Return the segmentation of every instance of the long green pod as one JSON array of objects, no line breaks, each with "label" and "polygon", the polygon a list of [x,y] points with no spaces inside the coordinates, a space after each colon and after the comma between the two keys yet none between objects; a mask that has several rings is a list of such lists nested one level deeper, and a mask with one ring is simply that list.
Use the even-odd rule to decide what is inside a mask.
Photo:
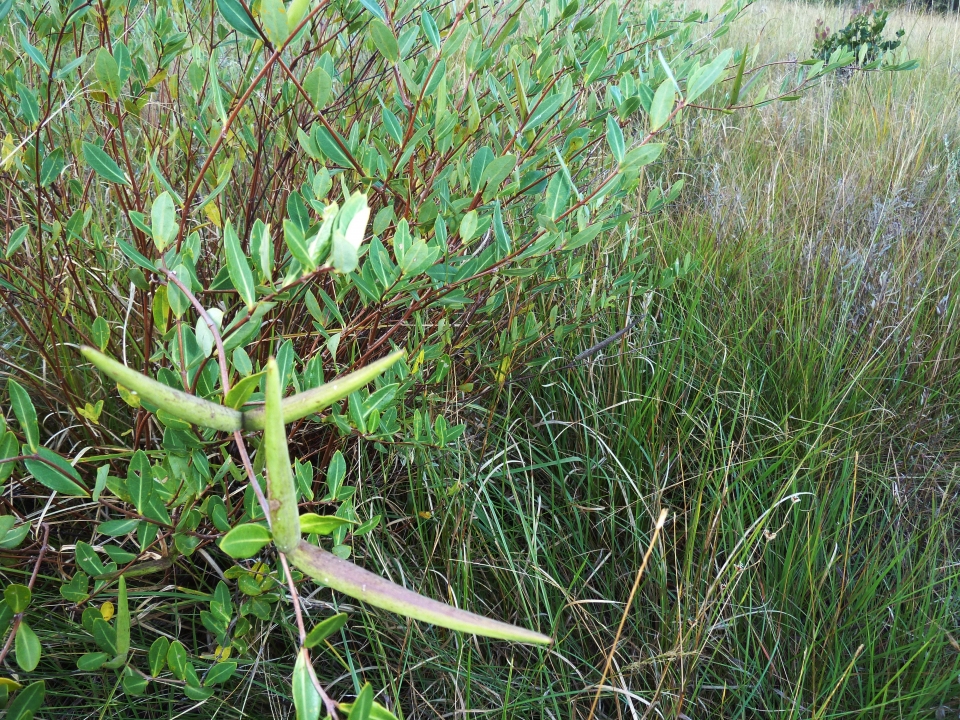
[{"label": "long green pod", "polygon": [[264,414],[265,422],[263,444],[267,474],[267,489],[271,520],[271,529],[274,543],[280,551],[286,553],[296,548],[300,540],[300,527],[297,500],[281,406],[282,399],[278,367],[275,359],[271,357],[267,360]]},{"label": "long green pod", "polygon": [[536,632],[471,613],[420,595],[304,541],[300,541],[295,549],[287,554],[288,558],[305,573],[324,584],[348,596],[401,615],[455,630],[478,635],[525,643],[545,645],[552,643],[552,638]]},{"label": "long green pod", "polygon": [[80,353],[96,367],[121,385],[135,392],[143,399],[180,419],[193,424],[228,432],[240,431],[243,427],[242,416],[240,411],[205,400],[168,386],[139,373],[89,346],[81,346]]},{"label": "long green pod", "polygon": [[[324,409],[346,397],[353,392],[365,386],[389,368],[405,354],[405,350],[398,350],[385,357],[351,373],[333,380],[318,387],[287,398],[282,401],[283,424],[287,424]],[[243,412],[243,427],[248,430],[259,430],[265,428],[265,409],[258,408]]]}]

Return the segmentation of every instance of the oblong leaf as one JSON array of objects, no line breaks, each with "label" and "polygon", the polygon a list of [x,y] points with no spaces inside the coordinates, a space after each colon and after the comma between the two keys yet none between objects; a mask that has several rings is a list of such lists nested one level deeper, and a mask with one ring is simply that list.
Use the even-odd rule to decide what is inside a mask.
[{"label": "oblong leaf", "polygon": [[282,412],[279,372],[276,360],[271,356],[266,367],[264,448],[267,473],[267,487],[271,516],[271,524],[274,542],[279,550],[285,553],[294,549],[300,540],[300,530],[295,483],[292,473]]},{"label": "oblong leaf", "polygon": [[89,346],[82,346],[79,351],[86,359],[111,378],[128,389],[137,393],[144,399],[180,419],[200,426],[230,432],[242,429],[243,425],[241,413],[237,410],[219,405],[176,389],[154,380],[133,370]]},{"label": "oblong leaf", "polygon": [[89,495],[88,491],[73,480],[62,470],[40,460],[25,460],[24,465],[28,472],[39,482],[46,487],[63,495],[75,497],[85,497]]},{"label": "oblong leaf", "polygon": [[121,575],[118,582],[118,599],[116,611],[116,643],[117,655],[125,658],[130,648],[130,616],[125,578]]},{"label": "oblong leaf", "polygon": [[15,646],[16,661],[20,668],[26,672],[31,672],[37,668],[41,655],[41,646],[38,638],[34,632],[25,621],[21,621],[16,633]]},{"label": "oblong leaf", "polygon": [[314,513],[306,513],[299,517],[300,531],[307,534],[329,535],[335,530],[345,525],[355,524],[354,521],[333,515],[322,516]]},{"label": "oblong leaf", "polygon": [[342,628],[346,623],[348,617],[346,613],[338,613],[337,615],[327,618],[314,627],[307,635],[304,642],[305,647],[310,648],[317,646],[328,637]]},{"label": "oblong leaf", "polygon": [[105,652],[90,652],[81,656],[77,661],[77,666],[79,670],[88,672],[97,670],[110,658]]},{"label": "oblong leaf", "polygon": [[30,604],[32,593],[29,587],[21,584],[11,584],[3,591],[4,599],[11,611],[15,614],[23,612]]},{"label": "oblong leaf", "polygon": [[216,0],[216,3],[222,15],[229,25],[242,34],[255,39],[259,39],[260,35],[250,17],[237,0]]},{"label": "oblong leaf", "polygon": [[306,648],[301,648],[298,654],[293,673],[292,688],[297,720],[318,720],[322,707],[322,700],[312,682],[308,665],[310,661]]},{"label": "oblong leaf", "polygon": [[39,447],[39,433],[37,415],[33,404],[25,389],[11,377],[7,383],[8,392],[11,404],[31,452],[36,452]]},{"label": "oblong leaf", "polygon": [[235,287],[248,308],[254,305],[256,298],[255,286],[252,274],[246,258],[241,249],[239,239],[231,223],[227,222],[224,232],[224,244],[229,276]]},{"label": "oblong leaf", "polygon": [[236,527],[226,534],[220,542],[221,550],[232,557],[239,559],[250,558],[271,541],[271,533],[267,528],[256,524],[243,524]]},{"label": "oblong leaf", "polygon": [[131,185],[129,181],[117,163],[102,149],[97,146],[87,142],[83,142],[82,145],[85,162],[99,175],[110,182],[125,185]]},{"label": "oblong leaf", "polygon": [[[405,350],[399,350],[360,369],[315,388],[284,399],[281,406],[283,423],[287,424],[322,410],[343,399],[371,382],[405,355]],[[243,428],[249,430],[262,430],[265,426],[265,412],[263,408],[258,408],[242,413]]]},{"label": "oblong leaf", "polygon": [[378,607],[412,618],[455,630],[484,636],[534,644],[551,644],[553,639],[539,633],[461,610],[418,594],[344,560],[320,548],[301,541],[288,556],[293,563],[308,575],[339,592]]}]

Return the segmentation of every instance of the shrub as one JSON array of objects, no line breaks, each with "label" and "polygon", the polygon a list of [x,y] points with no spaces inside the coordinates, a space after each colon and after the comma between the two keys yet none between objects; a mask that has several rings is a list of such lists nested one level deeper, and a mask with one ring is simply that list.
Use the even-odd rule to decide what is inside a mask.
[{"label": "shrub", "polygon": [[[305,649],[344,624],[338,613],[307,634],[295,595],[310,581],[351,592],[326,569],[308,580],[276,551],[295,547],[265,527],[294,501],[311,516],[297,521],[315,547],[323,536],[341,562],[382,522],[379,514],[362,515],[347,474],[346,440],[393,468],[464,450],[465,424],[454,421],[459,402],[491,402],[509,378],[546,368],[567,338],[584,333],[603,312],[691,271],[690,258],[659,269],[630,247],[637,194],[654,213],[676,198],[682,182],[663,176],[658,161],[672,129],[690,112],[736,110],[796,96],[854,58],[843,51],[816,65],[800,65],[772,92],[745,51],[716,51],[716,43],[747,5],[730,1],[716,17],[605,4],[450,3],[410,0],[386,8],[372,0],[146,3],[17,4],[0,2],[5,71],[2,84],[6,243],[0,265],[0,296],[14,328],[2,359],[18,378],[7,384],[14,417],[0,435],[3,480],[15,486],[20,515],[40,517],[49,502],[71,514],[16,560],[39,569],[49,545],[74,547],[73,557],[60,553],[60,615],[84,632],[91,650],[73,661],[82,672],[115,672],[123,693],[142,696],[161,673],[191,702],[210,698],[248,657],[259,624],[276,621],[288,633],[295,664],[293,695],[301,717],[318,717],[322,692]],[[214,636],[218,650],[204,659],[199,647],[130,633],[129,585],[177,563],[190,567],[205,605],[194,631]],[[46,657],[28,625],[31,583],[11,590],[2,620],[16,635],[15,659],[26,674],[45,661],[62,674],[62,657]],[[40,706],[45,689],[39,682],[24,689],[11,706],[23,718]],[[593,241],[614,232],[624,237],[621,258],[596,257]],[[597,292],[577,293],[578,285],[599,264],[616,280]],[[8,519],[0,545],[19,546],[34,527]],[[221,580],[192,559],[212,553],[228,566]],[[367,717],[372,699],[367,686],[350,709],[350,717]],[[284,394],[281,424],[260,435]],[[286,440],[295,457],[289,484],[270,487],[290,467]],[[95,610],[90,601],[114,593],[117,604]],[[421,618],[406,604],[379,604]],[[289,590],[294,613],[278,604]],[[233,565],[223,554],[251,559]]]},{"label": "shrub", "polygon": [[813,50],[813,57],[827,63],[833,54],[839,51],[846,51],[854,53],[858,66],[869,66],[878,64],[884,55],[900,47],[905,30],[899,29],[895,34],[895,39],[884,39],[883,34],[887,23],[888,11],[877,9],[872,2],[854,12],[849,23],[842,29],[832,34],[821,19],[815,26],[815,42]]}]

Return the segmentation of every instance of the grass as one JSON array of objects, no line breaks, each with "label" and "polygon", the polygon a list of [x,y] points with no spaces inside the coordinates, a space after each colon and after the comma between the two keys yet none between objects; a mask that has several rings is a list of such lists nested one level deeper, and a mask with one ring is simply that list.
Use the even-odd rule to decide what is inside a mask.
[{"label": "grass", "polygon": [[[414,457],[399,454],[357,470],[358,506],[385,517],[386,529],[357,540],[354,553],[363,563],[435,597],[549,632],[558,640],[552,650],[535,650],[456,635],[317,594],[305,601],[314,619],[345,609],[352,621],[317,659],[317,672],[335,696],[351,696],[367,678],[384,691],[378,699],[406,718],[585,718],[660,509],[670,512],[617,646],[595,718],[934,718],[940,708],[960,710],[958,449],[960,437],[960,328],[957,217],[960,128],[955,78],[960,38],[958,19],[894,13],[889,26],[906,28],[910,52],[925,64],[918,73],[859,76],[823,87],[798,102],[688,123],[680,141],[694,161],[674,168],[689,178],[683,200],[666,216],[644,224],[628,253],[648,252],[657,266],[691,254],[697,270],[630,308],[604,305],[603,288],[621,271],[624,238],[609,238],[575,290],[596,307],[602,321],[565,341],[569,358],[613,333],[645,302],[650,313],[634,331],[577,367],[505,386],[490,415],[490,397],[460,409],[471,421],[466,454]],[[65,672],[93,642],[58,612],[36,615],[50,688],[46,717],[291,717],[287,696],[294,637],[290,608],[281,602],[257,637],[237,692],[189,706],[175,687],[138,701],[118,692],[111,673]],[[209,599],[211,568],[182,564],[162,584],[141,586],[130,598],[137,615],[133,644],[143,652],[158,631],[212,651],[198,618]],[[738,46],[759,41],[761,58],[808,51],[816,17],[838,26],[839,8],[769,2],[754,9],[728,40]],[[61,597],[39,593],[39,606],[62,606]]]}]

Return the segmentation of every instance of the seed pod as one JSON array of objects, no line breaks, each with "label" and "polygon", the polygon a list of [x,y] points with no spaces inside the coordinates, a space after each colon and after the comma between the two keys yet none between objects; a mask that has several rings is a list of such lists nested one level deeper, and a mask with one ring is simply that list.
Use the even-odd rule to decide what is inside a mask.
[{"label": "seed pod", "polygon": [[350,597],[404,616],[464,632],[525,643],[547,645],[553,643],[551,638],[536,632],[471,613],[420,595],[304,541],[300,541],[288,555],[289,559],[304,572],[324,584]]},{"label": "seed pod", "polygon": [[274,543],[281,552],[291,552],[300,541],[299,517],[294,479],[292,473],[281,407],[281,392],[278,365],[272,356],[267,363],[266,372],[264,417],[265,421],[263,442],[267,472],[267,488],[271,519],[271,527]]},{"label": "seed pod", "polygon": [[143,399],[176,417],[186,422],[204,427],[230,432],[242,429],[242,414],[237,410],[214,403],[168,386],[141,374],[91,347],[83,346],[79,349],[82,355],[96,367],[121,385],[135,392]]},{"label": "seed pod", "polygon": [[[282,401],[282,423],[287,424],[320,411],[345,398],[357,390],[365,386],[389,368],[405,354],[405,350],[398,350],[384,358],[346,375],[335,379],[318,387],[287,398]],[[265,428],[265,409],[259,408],[243,412],[243,428],[251,431]]]}]

